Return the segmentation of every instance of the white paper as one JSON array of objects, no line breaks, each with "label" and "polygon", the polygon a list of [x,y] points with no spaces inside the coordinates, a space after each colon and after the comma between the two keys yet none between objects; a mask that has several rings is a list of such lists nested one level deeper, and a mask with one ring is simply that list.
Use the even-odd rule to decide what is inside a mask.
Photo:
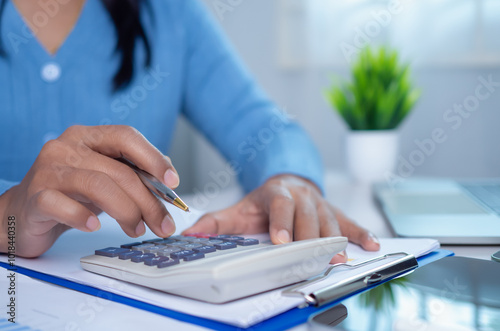
[{"label": "white paper", "polygon": [[[93,254],[94,250],[111,246],[118,246],[125,243],[155,238],[154,234],[148,230],[145,236],[137,240],[126,236],[116,222],[107,215],[100,215],[102,226],[99,231],[92,233],[84,233],[73,229],[62,235],[50,250],[37,259],[30,259],[16,258],[15,264],[27,268],[95,287],[104,290],[153,304],[158,306],[188,314],[215,320],[240,327],[248,327],[299,305],[305,301],[300,297],[285,297],[281,295],[282,289],[272,291],[224,304],[211,304],[177,296],[102,276],[85,271],[81,268],[79,258]],[[421,256],[438,248],[440,244],[436,241],[428,239],[389,239],[381,239],[381,250],[377,252],[366,252],[354,244],[349,244],[347,251],[350,263],[358,263],[384,254],[398,252],[405,252],[417,256]],[[177,224],[177,233],[188,227],[196,221],[202,213],[198,211],[186,213],[167,205]],[[339,279],[345,272],[345,277],[351,276],[360,271],[346,270],[340,272],[336,272],[333,279]],[[331,284],[330,277],[317,284]],[[7,256],[0,256],[0,261],[6,262]]]},{"label": "white paper", "polygon": [[[63,287],[39,281],[17,273],[15,277],[16,281],[15,290],[15,325],[8,322],[0,323],[0,330],[15,330],[23,328],[22,330],[75,330],[83,331],[106,330],[155,330],[160,325],[168,325],[168,330],[176,330],[191,331],[200,330],[201,327],[118,303],[101,298],[75,291],[71,291]],[[0,289],[3,291],[9,287],[7,275],[11,272],[0,267]],[[6,306],[11,297],[2,295],[0,302],[2,308]],[[11,318],[2,311],[2,318]]]}]

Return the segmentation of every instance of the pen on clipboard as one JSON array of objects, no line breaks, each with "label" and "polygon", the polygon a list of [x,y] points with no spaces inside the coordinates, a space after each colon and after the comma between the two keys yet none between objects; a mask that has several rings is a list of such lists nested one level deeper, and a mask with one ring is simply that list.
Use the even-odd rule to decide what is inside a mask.
[{"label": "pen on clipboard", "polygon": [[179,208],[184,211],[189,212],[189,208],[175,192],[171,189],[162,183],[153,176],[147,172],[139,168],[129,161],[123,158],[116,159],[128,166],[136,173],[147,188],[152,192],[166,201]]}]

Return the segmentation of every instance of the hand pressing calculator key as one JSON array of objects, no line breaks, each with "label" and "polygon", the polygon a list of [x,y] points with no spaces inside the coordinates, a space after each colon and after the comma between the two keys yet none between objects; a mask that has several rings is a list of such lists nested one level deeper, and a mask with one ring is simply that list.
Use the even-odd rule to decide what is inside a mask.
[{"label": "hand pressing calculator key", "polygon": [[320,273],[327,267],[332,257],[344,250],[347,244],[347,238],[341,237],[318,238],[277,245],[273,245],[270,241],[262,242],[256,239],[230,235],[193,234],[184,236],[180,235],[125,244],[118,247],[109,247],[96,250],[94,255],[83,257],[80,261],[83,268],[88,271],[166,292],[186,297],[213,303],[222,303],[302,281]]}]

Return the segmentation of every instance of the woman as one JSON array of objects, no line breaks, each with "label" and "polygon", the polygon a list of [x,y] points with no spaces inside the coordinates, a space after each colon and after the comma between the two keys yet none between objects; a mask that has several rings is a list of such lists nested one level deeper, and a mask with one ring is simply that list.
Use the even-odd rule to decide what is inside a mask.
[{"label": "woman", "polygon": [[[16,255],[34,258],[44,253],[67,228],[74,228],[89,232],[98,230],[100,225],[97,215],[103,210],[114,218],[131,238],[143,235],[147,226],[158,236],[165,237],[175,232],[174,222],[163,205],[146,189],[134,172],[114,159],[124,156],[172,188],[178,187],[179,179],[170,159],[159,151],[167,151],[177,117],[183,114],[231,162],[248,194],[237,204],[227,209],[206,215],[187,232],[247,233],[269,231],[273,242],[280,243],[322,236],[345,235],[368,250],[378,250],[378,242],[370,233],[351,222],[326,202],[321,193],[321,169],[319,157],[310,140],[298,125],[279,115],[243,68],[203,7],[195,0],[146,1],[134,0],[47,0],[43,1],[1,0],[2,55],[0,59],[1,149],[0,215],[2,215],[1,252],[7,252],[7,222],[15,218]],[[265,142],[258,140],[265,130],[267,135]],[[347,259],[344,254],[336,257],[336,262]]]}]

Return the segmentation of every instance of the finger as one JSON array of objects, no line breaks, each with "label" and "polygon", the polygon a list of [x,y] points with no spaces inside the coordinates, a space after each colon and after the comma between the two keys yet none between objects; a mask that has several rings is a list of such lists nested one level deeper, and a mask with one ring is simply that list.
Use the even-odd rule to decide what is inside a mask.
[{"label": "finger", "polygon": [[265,198],[264,205],[267,206],[267,211],[269,215],[269,231],[271,240],[274,244],[287,243],[292,241],[294,237],[294,227],[295,202],[289,190],[284,187],[278,186],[269,186],[263,195]]},{"label": "finger", "polygon": [[296,208],[295,206],[294,235],[294,240],[302,240],[314,238],[318,238],[320,234],[320,227],[318,221],[318,214],[315,206],[311,198],[307,198],[295,199]]},{"label": "finger", "polygon": [[148,172],[160,180],[169,187],[174,188],[179,185],[179,178],[176,170],[173,166],[170,159],[166,157],[155,147],[137,130],[129,126],[117,125],[111,125],[109,126],[96,126],[92,127],[80,126],[74,126],[68,129],[61,137],[63,139],[71,139],[73,142],[76,138],[78,143],[82,142],[91,149],[107,156],[114,158],[124,157],[131,161],[140,168]]},{"label": "finger", "polygon": [[141,212],[141,218],[154,233],[160,237],[167,237],[175,232],[175,224],[169,212],[161,201],[149,191],[139,178],[134,171],[124,164],[116,160],[110,158],[98,153],[92,152],[90,156],[83,162],[82,167],[104,173],[114,180],[139,208]]},{"label": "finger", "polygon": [[359,226],[351,220],[346,217],[343,213],[338,210],[332,208],[338,220],[341,231],[344,236],[348,237],[350,241],[361,246],[364,249],[368,251],[378,251],[380,248],[380,244],[377,238],[371,233],[365,229]]},{"label": "finger", "polygon": [[344,251],[336,255],[331,259],[330,264],[333,264],[344,263],[348,262],[348,257],[346,252],[344,249]]},{"label": "finger", "polygon": [[89,232],[97,231],[101,225],[96,215],[80,203],[60,192],[52,189],[46,189],[34,194],[28,203],[28,208],[34,217],[43,222],[47,222],[46,229],[43,225],[37,234],[45,233],[57,223],[64,224],[82,231]]},{"label": "finger", "polygon": [[[342,236],[342,234],[337,220],[332,210],[327,202],[323,202],[318,205],[318,215],[320,226],[320,237],[331,237]],[[344,250],[333,257],[330,262],[331,264],[344,263],[348,262],[348,257],[346,251]]]},{"label": "finger", "polygon": [[342,233],[336,217],[333,211],[327,202],[319,203],[318,210],[318,214],[320,226],[320,237],[331,237],[342,236]]},{"label": "finger", "polygon": [[220,233],[218,229],[219,229],[219,220],[211,214],[205,214],[192,226],[182,232],[183,235],[187,234],[200,233],[208,233],[212,234],[212,233],[216,234]]},{"label": "finger", "polygon": [[107,213],[118,222],[121,227],[126,234],[132,237],[136,237],[144,234],[145,230],[143,222],[141,219],[141,211],[135,203],[111,178],[104,173],[85,169],[72,169],[74,170],[65,172],[64,179],[59,185],[60,191],[65,194],[74,199],[86,203],[91,202],[99,208]]}]

